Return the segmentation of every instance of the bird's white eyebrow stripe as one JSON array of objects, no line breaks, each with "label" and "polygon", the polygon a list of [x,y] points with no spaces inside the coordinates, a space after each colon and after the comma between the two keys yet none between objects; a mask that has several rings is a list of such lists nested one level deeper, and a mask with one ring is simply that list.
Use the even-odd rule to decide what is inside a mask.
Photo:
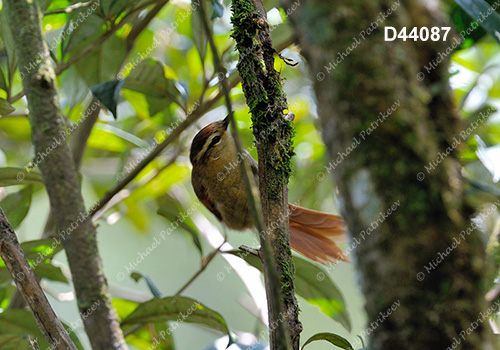
[{"label": "bird's white eyebrow stripe", "polygon": [[218,132],[213,134],[209,137],[208,137],[202,149],[198,153],[196,157],[196,160],[199,161],[204,154],[205,154],[211,143],[214,137],[219,136],[220,136]]}]

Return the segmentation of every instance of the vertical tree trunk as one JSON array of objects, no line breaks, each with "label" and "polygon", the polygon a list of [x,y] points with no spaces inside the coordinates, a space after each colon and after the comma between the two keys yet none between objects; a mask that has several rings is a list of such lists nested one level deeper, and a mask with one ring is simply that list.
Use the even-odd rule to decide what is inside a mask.
[{"label": "vertical tree trunk", "polygon": [[[446,49],[451,46],[451,34],[447,41],[384,41],[384,26],[394,26],[399,33],[400,28],[446,26],[437,10],[425,8],[421,3],[399,0],[342,0],[331,3],[320,0],[306,1],[295,7],[292,0],[286,0],[303,54],[308,61],[317,100],[323,138],[330,154],[323,175],[331,172],[340,190],[343,215],[348,224],[353,239],[347,247],[353,254],[360,273],[369,321],[370,349],[480,349],[485,349],[488,327],[481,277],[483,269],[483,245],[475,232],[461,236],[470,226],[471,210],[465,203],[456,148],[466,142],[459,137],[461,129],[447,80],[448,58]],[[424,67],[437,58],[444,61],[427,71]],[[440,158],[439,152],[444,153],[451,149],[450,156]],[[441,158],[432,168],[429,163]],[[438,264],[432,269],[431,262]]]},{"label": "vertical tree trunk", "polygon": [[[288,191],[287,187],[291,170],[291,158],[293,154],[292,139],[294,132],[291,122],[284,118],[284,111],[288,108],[278,72],[274,68],[274,57],[275,51],[272,45],[269,27],[263,5],[260,0],[234,0],[232,9],[233,13],[232,20],[234,26],[233,37],[240,55],[238,69],[246,99],[252,115],[253,131],[255,137],[259,163],[259,184],[264,222],[268,232],[260,232],[263,254],[263,264],[269,312],[270,345],[272,350],[286,350],[290,346],[285,342],[286,337],[290,337],[292,349],[298,350],[302,326],[298,319],[298,309],[294,285],[294,268],[291,255],[288,225]],[[273,301],[273,287],[269,277],[275,264],[278,272],[283,309]],[[266,261],[265,240],[267,236],[273,251],[274,261]],[[287,322],[289,336],[282,332],[283,322]]]},{"label": "vertical tree trunk", "polygon": [[71,270],[80,314],[92,346],[94,350],[126,349],[126,345],[107,291],[107,282],[103,273],[102,264],[97,247],[96,231],[86,211],[74,162],[66,139],[66,135],[59,109],[55,88],[55,77],[47,46],[42,35],[40,14],[37,2],[26,0],[8,0],[3,2],[7,7],[10,29],[14,37],[20,66],[27,72],[23,81],[27,96],[33,143],[35,147],[35,154],[40,155],[38,163],[50,199],[51,211],[54,215],[59,241],[63,243]]}]

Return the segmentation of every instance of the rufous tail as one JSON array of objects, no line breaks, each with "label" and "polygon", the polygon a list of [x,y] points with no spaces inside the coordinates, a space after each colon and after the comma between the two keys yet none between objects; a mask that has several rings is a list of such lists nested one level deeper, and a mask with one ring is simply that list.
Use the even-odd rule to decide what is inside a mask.
[{"label": "rufous tail", "polygon": [[334,263],[339,260],[349,262],[347,255],[338,247],[337,243],[344,243],[348,241],[345,224],[340,216],[325,213],[308,209],[291,204],[289,204],[290,213],[289,218],[290,241],[292,249],[304,256],[325,265],[329,262]]}]

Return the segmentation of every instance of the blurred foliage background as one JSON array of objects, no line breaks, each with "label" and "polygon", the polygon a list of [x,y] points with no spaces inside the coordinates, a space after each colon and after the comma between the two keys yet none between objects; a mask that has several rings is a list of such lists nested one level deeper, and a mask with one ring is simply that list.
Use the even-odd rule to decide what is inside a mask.
[{"label": "blurred foliage background", "polygon": [[[95,103],[90,89],[105,102],[88,140],[81,168],[81,180],[87,206],[91,206],[150,154],[167,135],[190,116],[196,117],[186,130],[113,199],[110,205],[96,216],[100,249],[114,304],[122,320],[129,316],[139,304],[153,298],[152,292],[164,297],[175,295],[204,264],[212,251],[222,243],[224,229],[204,207],[198,206],[190,181],[189,146],[194,135],[202,127],[227,115],[218,88],[219,79],[229,79],[236,119],[245,147],[252,148],[251,121],[236,71],[237,55],[230,34],[230,2],[215,0],[207,3],[217,46],[228,72],[214,72],[211,54],[196,9],[199,3],[185,1],[107,0],[95,1],[67,13],[63,11],[78,2],[63,0],[38,0],[44,14],[42,25],[58,75],[59,101],[68,128],[80,124],[87,108]],[[1,30],[0,57],[0,187],[0,203],[13,225],[28,254],[56,312],[80,340],[82,349],[89,349],[72,292],[71,281],[64,253],[54,251],[40,263],[36,263],[37,253],[46,249],[49,241],[40,241],[49,210],[48,197],[33,168],[27,178],[32,180],[30,184],[17,185],[15,168],[29,168],[35,158],[22,83],[23,72],[30,67],[18,67],[4,11],[0,9]],[[334,185],[330,176],[322,177],[328,162],[322,142],[307,67],[293,41],[293,31],[277,1],[265,1],[275,46],[285,56],[300,63],[292,68],[276,57],[276,67],[281,73],[290,108],[296,115],[294,174],[290,183],[289,201],[302,206],[331,213],[338,213]],[[265,328],[265,298],[260,276],[255,269],[233,256],[218,254],[200,275],[180,295],[195,299],[220,314],[242,345],[267,342],[259,336]],[[320,267],[304,259],[299,262],[303,269],[298,285],[304,339],[318,332],[334,332],[362,347],[359,337],[370,323],[363,311],[363,297],[357,286],[354,265],[343,263],[337,266]],[[453,54],[449,78],[464,123],[470,122],[488,107],[500,108],[500,45],[479,27]],[[461,151],[465,175],[474,182],[469,189],[470,202],[478,209],[498,198],[500,170],[500,115],[496,111],[470,135]],[[0,350],[8,343],[26,347],[25,334],[41,337],[28,311],[7,309],[15,289],[4,266],[0,263]],[[176,349],[223,349],[228,341],[223,332],[189,323],[181,323],[171,332]],[[147,349],[154,344],[153,336],[173,322],[163,325],[135,327],[123,325],[131,349]],[[453,2],[443,2],[445,11],[459,32],[470,26],[471,18]],[[493,251],[498,247],[499,216],[497,212],[483,229]],[[243,244],[254,246],[253,233],[228,232],[228,242],[233,248]],[[179,227],[166,236],[161,235],[183,212],[187,217]],[[316,342],[310,349],[330,349],[331,345]],[[168,341],[162,341],[158,349],[174,349]],[[148,278],[135,280],[131,272],[137,272]]]}]

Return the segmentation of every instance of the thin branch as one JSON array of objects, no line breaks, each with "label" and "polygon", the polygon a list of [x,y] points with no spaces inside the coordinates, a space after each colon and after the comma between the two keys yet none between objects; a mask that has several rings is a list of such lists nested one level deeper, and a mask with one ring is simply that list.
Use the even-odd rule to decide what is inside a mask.
[{"label": "thin branch", "polygon": [[178,296],[194,282],[198,276],[200,276],[202,272],[206,269],[209,264],[215,257],[220,251],[221,247],[226,243],[225,239],[222,244],[217,248],[213,250],[210,254],[202,259],[202,263],[200,268],[175,294],[175,296]]},{"label": "thin branch", "polygon": [[[105,207],[110,200],[123,189],[152,161],[168,146],[176,140],[180,134],[196,121],[205,113],[221,98],[222,94],[219,92],[213,96],[210,100],[200,106],[169,134],[167,138],[160,144],[129,173],[114,187],[105,193],[105,195],[101,198],[96,206],[88,214],[93,217],[98,211]],[[235,78],[230,84],[232,87],[236,86],[239,81]]]},{"label": "thin branch", "polygon": [[14,231],[7,219],[1,207],[0,209],[0,254],[18,289],[27,303],[38,325],[44,336],[53,349],[60,350],[77,350],[77,348],[71,339],[51,307],[38,282],[37,278],[32,270],[22,249],[20,246]]},{"label": "thin branch", "polygon": [[75,10],[91,6],[95,1],[91,0],[87,2],[74,4],[69,6],[65,8],[57,9],[43,12],[43,15],[46,16],[57,14],[61,14],[65,13],[68,14]]},{"label": "thin branch", "polygon": [[259,258],[263,258],[261,256],[261,251],[257,249],[251,248],[245,245],[242,245],[238,248],[241,250],[246,252]]},{"label": "thin branch", "polygon": [[141,21],[133,26],[130,32],[127,37],[127,47],[129,51],[132,48],[137,38],[142,32],[149,24],[154,18],[163,8],[167,4],[169,0],[163,0],[154,6],[144,17]]},{"label": "thin branch", "polygon": [[159,1],[155,0],[141,5],[133,10],[123,17],[123,18],[118,24],[114,25],[106,32],[96,40],[91,43],[80,51],[79,51],[66,62],[65,63],[61,63],[57,66],[55,71],[56,75],[59,75],[67,69],[77,61],[84,57],[95,49],[101,45],[123,26],[128,23],[128,19],[132,17],[136,12],[141,10]]}]

